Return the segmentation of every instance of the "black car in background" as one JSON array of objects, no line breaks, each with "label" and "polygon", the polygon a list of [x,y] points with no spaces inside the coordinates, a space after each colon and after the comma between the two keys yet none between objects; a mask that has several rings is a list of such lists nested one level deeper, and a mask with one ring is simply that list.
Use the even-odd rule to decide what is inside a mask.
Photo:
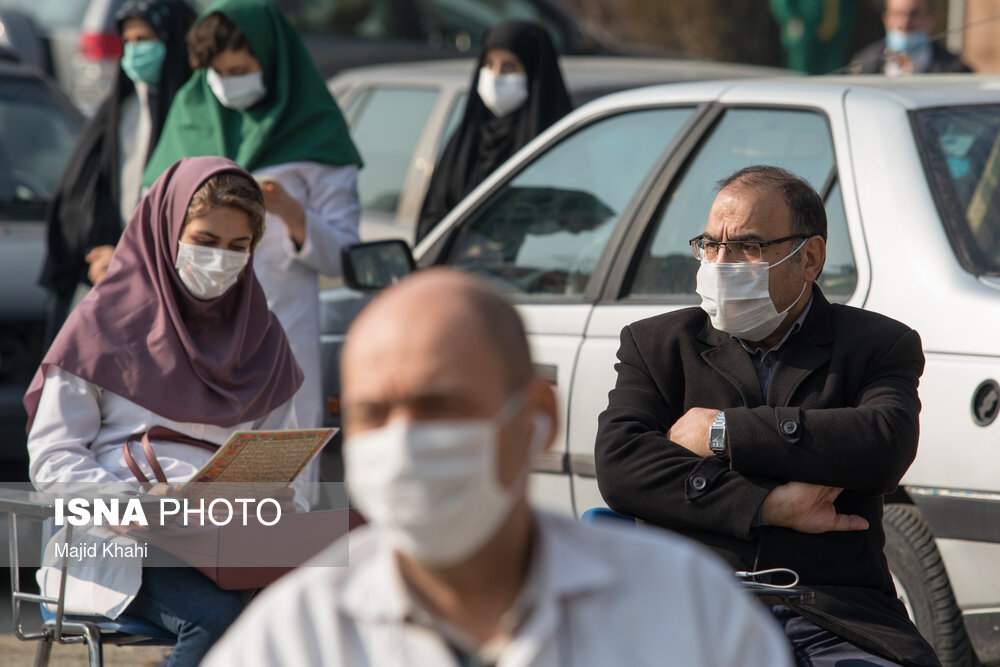
[{"label": "black car in background", "polygon": [[0,481],[23,481],[27,479],[25,440],[26,415],[21,402],[25,391],[40,362],[43,351],[44,322],[48,295],[37,283],[45,251],[45,211],[82,128],[83,118],[66,96],[43,74],[0,51]]}]

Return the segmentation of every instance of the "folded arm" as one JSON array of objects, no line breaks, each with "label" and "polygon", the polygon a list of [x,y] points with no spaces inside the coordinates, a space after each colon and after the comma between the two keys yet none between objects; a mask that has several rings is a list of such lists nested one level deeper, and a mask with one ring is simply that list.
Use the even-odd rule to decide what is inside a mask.
[{"label": "folded arm", "polygon": [[851,407],[806,409],[791,407],[734,408],[725,410],[732,469],[748,475],[767,474],[782,479],[843,488],[864,493],[885,494],[894,490],[916,455],[920,404],[916,388],[924,362],[919,336],[915,331],[908,330],[887,348],[872,354],[864,372],[860,391]]},{"label": "folded arm", "polygon": [[703,457],[668,439],[666,433],[681,414],[681,408],[670,405],[650,374],[628,327],[622,331],[616,385],[609,395],[609,405],[600,417],[595,453],[598,481],[602,495],[613,510],[657,524],[711,531],[748,540],[760,519],[764,499],[781,481],[770,476],[752,476],[736,471],[713,457]]}]

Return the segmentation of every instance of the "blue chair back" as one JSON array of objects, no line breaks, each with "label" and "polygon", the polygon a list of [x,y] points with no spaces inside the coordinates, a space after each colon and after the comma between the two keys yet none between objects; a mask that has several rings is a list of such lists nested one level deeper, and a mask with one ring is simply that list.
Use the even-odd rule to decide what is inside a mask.
[{"label": "blue chair back", "polygon": [[637,525],[635,518],[618,513],[606,507],[598,507],[586,510],[580,518],[580,523],[589,524],[612,521],[622,524],[630,524],[633,528]]}]

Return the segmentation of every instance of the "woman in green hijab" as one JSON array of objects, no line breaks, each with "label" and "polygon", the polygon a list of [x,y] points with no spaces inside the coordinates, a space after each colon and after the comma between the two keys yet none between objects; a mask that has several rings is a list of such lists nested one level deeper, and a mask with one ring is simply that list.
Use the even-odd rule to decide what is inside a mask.
[{"label": "woman in green hijab", "polygon": [[360,207],[356,189],[357,172],[362,163],[340,111],[295,30],[270,0],[218,0],[203,12],[188,35],[188,50],[196,72],[175,97],[158,143],[146,169],[144,181],[151,184],[170,164],[183,157],[214,155],[230,158],[252,173],[262,185],[267,208],[266,231],[255,253],[254,266],[270,307],[284,327],[296,357],[305,374],[305,381],[294,400],[300,428],[322,426],[322,396],[320,370],[318,274],[340,275],[340,247],[357,242]]}]

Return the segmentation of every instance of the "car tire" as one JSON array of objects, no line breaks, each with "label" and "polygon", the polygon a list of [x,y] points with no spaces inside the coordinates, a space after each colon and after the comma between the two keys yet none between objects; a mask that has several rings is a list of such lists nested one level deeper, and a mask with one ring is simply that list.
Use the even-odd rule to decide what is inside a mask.
[{"label": "car tire", "polygon": [[961,613],[954,596],[949,579],[929,526],[917,508],[911,505],[893,504],[885,507],[883,522],[886,537],[885,552],[898,595],[918,629],[934,649],[944,667],[981,667],[966,631]]}]

